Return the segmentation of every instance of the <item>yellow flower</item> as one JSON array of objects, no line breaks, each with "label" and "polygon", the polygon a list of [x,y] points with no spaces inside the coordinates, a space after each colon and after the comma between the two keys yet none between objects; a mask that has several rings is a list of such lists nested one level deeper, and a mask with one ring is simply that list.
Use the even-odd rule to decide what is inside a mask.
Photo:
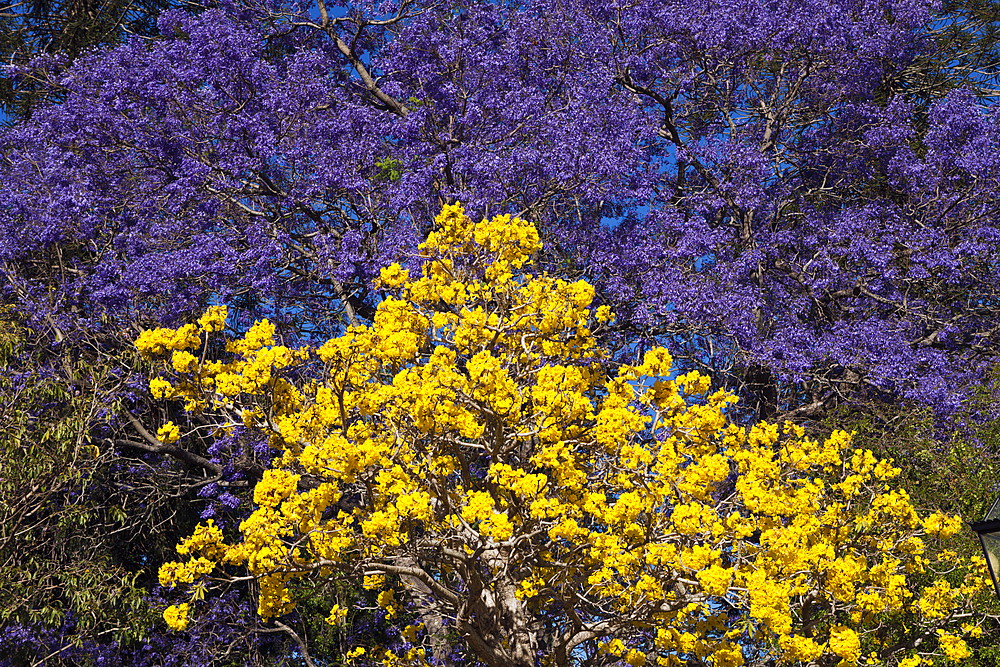
[{"label": "yellow flower", "polygon": [[625,662],[632,667],[642,667],[646,662],[646,657],[643,652],[633,649],[629,649],[625,656]]},{"label": "yellow flower", "polygon": [[784,660],[791,663],[799,662],[806,663],[812,662],[822,654],[824,650],[824,645],[817,643],[814,639],[797,635],[782,635],[779,640],[779,645],[784,652]]},{"label": "yellow flower", "polygon": [[928,534],[944,539],[948,538],[960,531],[962,527],[962,519],[958,516],[952,516],[946,515],[940,512],[935,512],[929,516],[923,521],[923,525]]},{"label": "yellow flower", "polygon": [[387,608],[395,602],[395,594],[393,589],[385,589],[387,590],[380,591],[377,597],[378,605],[384,608]]},{"label": "yellow flower", "polygon": [[402,269],[398,263],[394,263],[389,266],[382,268],[380,272],[380,278],[382,286],[389,288],[395,288],[400,286],[409,281],[409,273],[407,269]]},{"label": "yellow flower", "polygon": [[739,644],[728,642],[724,642],[712,651],[712,661],[713,667],[741,667],[745,662],[742,649]]},{"label": "yellow flower", "polygon": [[261,480],[254,489],[254,502],[258,505],[270,507],[276,507],[279,503],[287,498],[296,491],[300,476],[284,470],[266,470],[263,475]]},{"label": "yellow flower", "polygon": [[164,611],[163,616],[168,626],[175,631],[180,631],[185,629],[189,623],[189,619],[188,615],[190,606],[187,602],[180,605],[171,605]]},{"label": "yellow flower", "polygon": [[223,331],[227,317],[227,306],[210,306],[198,321],[200,329],[206,333],[210,333],[216,331]]},{"label": "yellow flower", "polygon": [[949,661],[954,662],[964,659],[972,655],[966,643],[959,637],[938,628],[937,633],[939,637],[939,646]]},{"label": "yellow flower", "polygon": [[173,388],[170,382],[160,377],[150,380],[150,388],[153,398],[166,398],[172,396],[173,392]]},{"label": "yellow flower", "polygon": [[417,639],[417,634],[423,627],[423,623],[407,625],[401,634],[405,640],[411,643],[416,643]]},{"label": "yellow flower", "polygon": [[197,331],[197,325],[189,324],[175,330],[164,328],[143,331],[135,342],[136,346],[145,358],[150,358],[163,355],[174,350],[183,350],[197,347],[202,343]]},{"label": "yellow flower", "polygon": [[339,627],[344,623],[348,612],[347,608],[342,607],[339,605],[334,605],[329,614],[326,620],[328,624]]},{"label": "yellow flower", "polygon": [[167,422],[158,429],[157,436],[159,440],[165,444],[171,444],[175,442],[179,439],[179,427],[171,422]]},{"label": "yellow flower", "polygon": [[698,572],[697,577],[701,583],[704,591],[709,595],[720,596],[724,595],[728,590],[731,580],[732,574],[732,570],[721,566],[717,564],[712,564],[711,566]]},{"label": "yellow flower", "polygon": [[962,632],[967,635],[976,638],[981,637],[983,633],[983,630],[981,626],[967,623],[962,623],[961,628]]},{"label": "yellow flower", "polygon": [[860,658],[861,650],[860,640],[857,634],[854,630],[844,626],[834,626],[830,632],[829,647],[832,652],[850,663],[854,663]]},{"label": "yellow flower", "polygon": [[601,650],[617,657],[621,657],[625,652],[626,648],[622,640],[617,638],[601,645]]},{"label": "yellow flower", "polygon": [[[226,544],[218,527],[200,525],[177,549],[186,560],[161,566],[161,584],[202,586],[208,574],[247,569],[259,585],[258,611],[264,618],[291,612],[298,579],[331,576],[336,567],[376,573],[419,551],[421,566],[457,591],[470,591],[474,582],[509,580],[514,605],[543,605],[569,581],[583,584],[593,620],[600,609],[647,618],[660,652],[657,665],[679,665],[686,653],[716,667],[742,665],[741,634],[750,622],[775,639],[787,662],[813,662],[826,651],[848,665],[861,659],[859,632],[868,619],[914,611],[924,622],[945,620],[990,584],[983,565],[941,555],[932,565],[924,535],[948,537],[962,526],[958,517],[937,514],[921,519],[906,493],[888,484],[900,474],[891,462],[852,445],[853,434],[837,430],[824,440],[811,440],[801,425],[761,423],[745,427],[730,423],[727,412],[737,399],[697,371],[678,375],[667,349],[646,350],[641,364],[614,366],[615,352],[602,347],[590,329],[614,317],[607,305],[591,310],[596,290],[584,281],[566,281],[529,267],[542,244],[536,227],[525,220],[501,215],[474,223],[457,203],[444,207],[420,252],[424,261],[418,277],[393,264],[379,274],[387,289],[369,325],[352,327],[316,348],[278,346],[276,326],[262,319],[240,338],[226,340],[226,357],[212,360],[200,343],[225,326],[225,307],[210,308],[194,325],[143,332],[135,344],[166,375],[149,383],[154,396],[180,399],[198,414],[239,416],[279,451],[253,491],[257,510],[240,525],[236,544]],[[801,636],[802,600],[811,596],[828,601],[860,629],[835,626],[827,643]],[[411,587],[388,592],[384,575],[367,574],[363,582],[391,617],[405,608]],[[607,636],[603,651],[638,666],[646,654],[624,643],[634,633]],[[957,589],[929,575],[936,563],[966,571]],[[967,647],[947,632],[940,639],[941,653],[956,661]],[[722,595],[745,612],[736,623],[710,603]],[[157,431],[163,442],[176,442],[180,428],[169,422]],[[347,610],[332,608],[327,621],[342,623]],[[170,611],[173,624],[185,622],[188,609]],[[228,421],[209,425],[217,434],[234,425]]]},{"label": "yellow flower", "polygon": [[948,581],[939,580],[924,589],[917,605],[921,612],[929,619],[940,619],[950,614],[960,600],[960,590],[952,589]]},{"label": "yellow flower", "polygon": [[198,358],[186,351],[182,350],[175,350],[172,355],[171,362],[175,371],[179,373],[190,373],[196,371],[198,364]]}]

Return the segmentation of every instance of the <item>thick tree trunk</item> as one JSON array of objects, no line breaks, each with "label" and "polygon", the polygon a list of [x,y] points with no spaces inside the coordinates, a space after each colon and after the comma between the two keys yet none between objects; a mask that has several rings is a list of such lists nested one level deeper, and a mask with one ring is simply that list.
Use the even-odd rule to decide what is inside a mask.
[{"label": "thick tree trunk", "polygon": [[[431,653],[435,664],[450,667],[453,663],[450,657],[452,646],[448,636],[449,629],[445,622],[445,617],[440,610],[440,602],[428,585],[415,577],[404,575],[400,577],[402,583],[414,596],[418,601],[417,613],[429,640]],[[407,567],[419,567],[418,562],[413,557],[406,556],[398,558],[398,564]]]},{"label": "thick tree trunk", "polygon": [[489,564],[492,559],[487,555],[483,559],[484,571],[477,572],[470,579],[469,597],[458,611],[459,630],[463,635],[471,652],[479,659],[491,667],[535,667],[538,643],[537,632],[525,602],[516,596],[517,584],[509,575],[493,576],[486,573],[503,572],[501,567],[491,568]]},{"label": "thick tree trunk", "polygon": [[537,650],[537,639],[531,625],[531,619],[523,600],[518,599],[515,593],[517,587],[515,583],[507,581],[501,586],[497,593],[497,598],[501,626],[507,631],[507,640],[509,644],[510,664],[514,667],[534,667]]}]

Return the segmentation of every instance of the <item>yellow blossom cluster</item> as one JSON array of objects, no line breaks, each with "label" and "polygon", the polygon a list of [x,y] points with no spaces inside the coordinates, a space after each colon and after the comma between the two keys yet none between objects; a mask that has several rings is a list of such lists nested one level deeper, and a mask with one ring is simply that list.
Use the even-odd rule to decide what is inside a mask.
[{"label": "yellow blossom cluster", "polygon": [[189,324],[175,330],[164,328],[143,331],[135,342],[137,348],[145,357],[150,358],[163,355],[173,351],[182,351],[201,346],[202,341],[198,333],[197,325]]},{"label": "yellow blossom cluster", "polygon": [[187,603],[179,605],[172,605],[167,608],[164,613],[164,618],[168,626],[173,630],[179,631],[185,629],[189,622],[189,616],[190,605]]},{"label": "yellow blossom cluster", "polygon": [[179,427],[172,422],[168,421],[159,428],[157,434],[157,438],[162,442],[166,444],[171,444],[178,441],[180,437],[180,432]]},{"label": "yellow blossom cluster", "polygon": [[[925,637],[918,659],[960,660],[978,626],[959,627],[956,620],[990,586],[981,561],[966,562],[954,555],[929,557],[926,541],[947,539],[961,527],[959,518],[937,514],[922,519],[904,491],[893,486],[900,469],[852,445],[852,434],[839,431],[817,441],[793,423],[738,426],[726,416],[736,398],[696,371],[675,375],[671,355],[662,347],[646,351],[639,364],[617,364],[596,335],[615,317],[585,281],[570,282],[535,271],[531,260],[541,247],[534,225],[505,215],[473,223],[459,205],[448,205],[421,250],[425,263],[418,278],[394,263],[380,273],[384,297],[370,326],[354,326],[315,349],[277,346],[273,326],[264,320],[227,346],[226,360],[187,352],[222,329],[226,312],[217,307],[182,329],[144,332],[137,344],[173,377],[151,382],[153,393],[184,399],[188,408],[208,414],[222,406],[240,409],[245,425],[263,429],[283,452],[253,491],[257,508],[228,543],[213,525],[201,527],[177,549],[190,560],[161,567],[163,584],[191,583],[241,565],[260,583],[260,615],[275,616],[294,609],[293,578],[361,577],[391,618],[413,597],[452,617],[470,652],[489,664],[499,655],[528,655],[540,641],[537,613],[559,631],[546,640],[555,654],[592,649],[630,664],[684,665],[691,657],[716,667],[738,667],[746,662],[747,638],[783,662],[853,665],[912,664],[913,636]],[[384,664],[423,664],[422,651],[369,652]],[[886,619],[895,618],[909,640],[885,636]],[[338,625],[348,612],[338,605],[327,620]],[[294,386],[282,370],[302,367]],[[481,618],[493,618],[504,627],[483,628]]]}]

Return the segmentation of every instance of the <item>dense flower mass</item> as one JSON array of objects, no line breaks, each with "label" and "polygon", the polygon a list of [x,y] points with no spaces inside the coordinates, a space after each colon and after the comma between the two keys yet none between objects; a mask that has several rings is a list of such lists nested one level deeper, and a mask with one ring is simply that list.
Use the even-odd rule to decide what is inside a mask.
[{"label": "dense flower mass", "polygon": [[[947,539],[961,528],[960,519],[938,513],[921,518],[904,491],[892,487],[900,469],[851,445],[851,434],[840,431],[819,442],[791,423],[738,427],[725,416],[736,398],[696,371],[672,377],[672,357],[662,347],[646,352],[640,363],[616,366],[594,336],[615,314],[593,306],[593,287],[535,272],[532,259],[542,249],[534,225],[504,215],[474,224],[459,205],[447,205],[424,244],[419,278],[395,264],[380,272],[387,291],[370,326],[357,326],[315,348],[289,349],[277,344],[266,321],[226,344],[227,356],[178,370],[167,357],[173,332],[145,332],[137,342],[144,354],[159,355],[172,378],[172,395],[225,428],[244,423],[264,430],[283,453],[254,489],[255,512],[241,524],[234,542],[209,523],[178,547],[189,560],[165,564],[159,574],[164,585],[205,584],[245,567],[260,585],[258,614],[267,619],[294,610],[295,579],[362,577],[390,618],[410,608],[454,618],[469,655],[491,664],[533,665],[540,651],[567,665],[576,651],[608,651],[632,664],[683,665],[688,657],[709,657],[715,667],[733,667],[777,656],[794,664],[833,655],[844,664],[882,665],[937,656],[959,661],[977,625],[956,621],[990,584],[982,560],[955,563],[954,554],[929,555],[928,540]],[[366,655],[385,664],[424,664],[421,651],[400,654],[368,645]],[[905,618],[893,637],[870,619]],[[166,618],[174,628],[185,623],[187,607],[170,607]],[[330,612],[331,624],[344,617],[339,605]]]},{"label": "dense flower mass", "polygon": [[[269,14],[220,7],[194,17],[168,11],[160,17],[161,40],[133,42],[80,60],[61,80],[67,101],[4,133],[0,196],[0,259],[22,311],[66,336],[181,320],[216,297],[240,299],[246,323],[271,314],[287,339],[331,337],[330,304],[342,304],[350,325],[362,324],[380,297],[369,286],[380,267],[414,252],[434,217],[433,202],[461,199],[474,211],[529,212],[545,226],[547,268],[587,278],[620,320],[606,336],[625,347],[623,331],[659,339],[688,367],[706,365],[769,414],[779,409],[816,411],[873,393],[925,402],[947,415],[992,364],[1000,230],[995,209],[999,149],[995,120],[960,90],[922,107],[907,96],[908,67],[934,45],[919,36],[936,7],[926,0],[760,0],[717,7],[703,0],[619,2],[599,0],[443,4],[408,2],[326,8],[327,22],[279,3]],[[74,259],[73,271],[59,270],[53,248]]]}]

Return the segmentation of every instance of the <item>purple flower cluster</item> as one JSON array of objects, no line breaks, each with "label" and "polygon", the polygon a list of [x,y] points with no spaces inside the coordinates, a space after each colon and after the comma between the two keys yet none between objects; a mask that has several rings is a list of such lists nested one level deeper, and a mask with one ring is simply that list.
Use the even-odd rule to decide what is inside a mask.
[{"label": "purple flower cluster", "polygon": [[[14,667],[25,664],[35,664],[43,659],[46,664],[71,665],[88,664],[97,667],[134,667],[138,665],[154,665],[164,667],[208,667],[225,663],[233,656],[245,656],[245,665],[267,665],[287,655],[281,633],[256,633],[255,608],[246,600],[239,600],[234,592],[200,604],[198,621],[183,633],[166,633],[147,630],[145,639],[98,641],[76,636],[76,617],[67,613],[59,627],[49,627],[14,623],[0,626],[0,667]],[[164,599],[153,596],[151,603],[165,605]]]}]

